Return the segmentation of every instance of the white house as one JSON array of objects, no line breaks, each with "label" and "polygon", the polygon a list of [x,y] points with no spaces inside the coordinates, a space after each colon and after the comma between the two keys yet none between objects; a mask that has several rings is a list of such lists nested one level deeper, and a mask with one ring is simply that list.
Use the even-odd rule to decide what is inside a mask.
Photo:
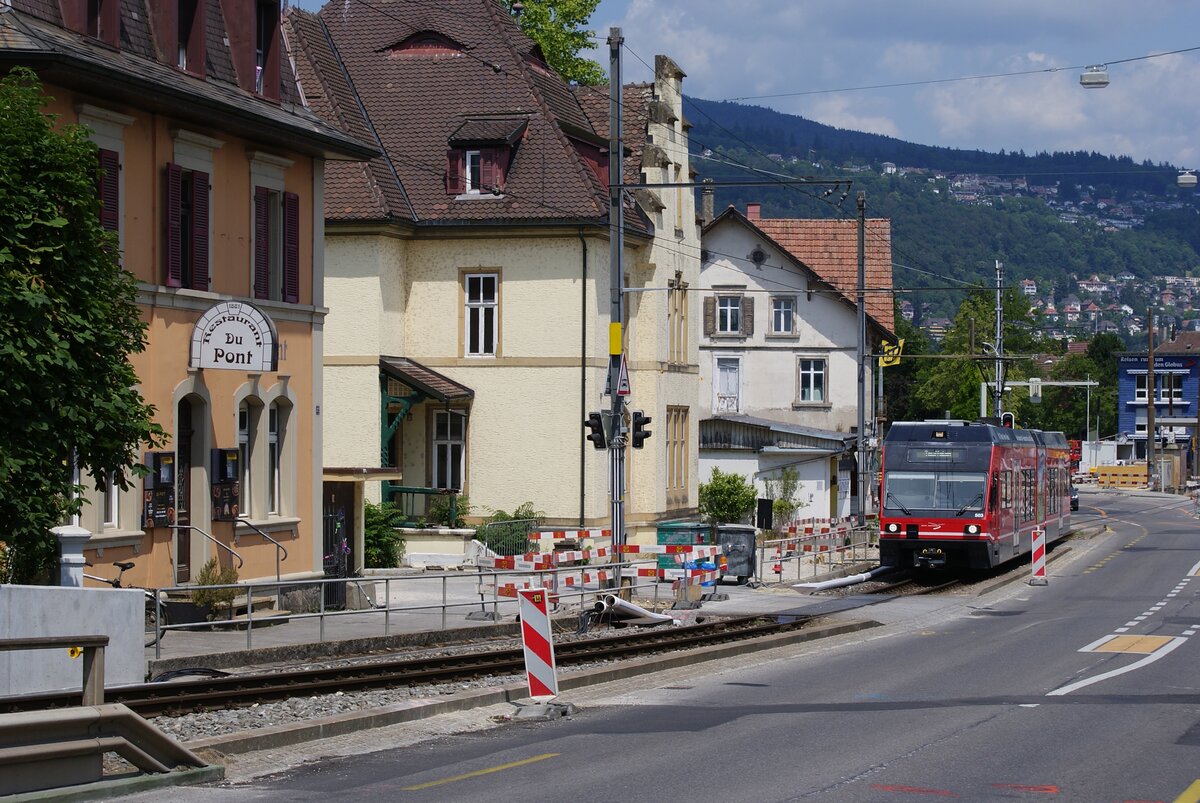
[{"label": "white house", "polygon": [[[781,219],[761,219],[759,204],[750,204],[745,215],[730,207],[703,228],[700,288],[704,310],[700,343],[701,388],[700,471],[704,481],[715,467],[750,475],[765,492],[763,480],[790,466],[800,474],[802,517],[844,516],[851,512],[851,489],[857,488],[853,454],[858,415],[857,308],[857,221]],[[867,221],[865,247],[869,353],[877,353],[882,340],[892,337],[890,220]],[[869,359],[865,376],[868,432],[875,429],[874,391],[875,361]]]}]

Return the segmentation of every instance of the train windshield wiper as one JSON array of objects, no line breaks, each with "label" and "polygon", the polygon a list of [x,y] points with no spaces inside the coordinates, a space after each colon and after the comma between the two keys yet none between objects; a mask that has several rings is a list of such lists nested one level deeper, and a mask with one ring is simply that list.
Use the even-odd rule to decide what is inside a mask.
[{"label": "train windshield wiper", "polygon": [[982,492],[978,494],[970,501],[959,508],[955,515],[960,516],[969,508],[974,507],[977,503],[981,503],[983,499]]},{"label": "train windshield wiper", "polygon": [[912,515],[912,512],[900,502],[894,494],[889,490],[886,495],[886,499],[893,502],[907,515]]}]

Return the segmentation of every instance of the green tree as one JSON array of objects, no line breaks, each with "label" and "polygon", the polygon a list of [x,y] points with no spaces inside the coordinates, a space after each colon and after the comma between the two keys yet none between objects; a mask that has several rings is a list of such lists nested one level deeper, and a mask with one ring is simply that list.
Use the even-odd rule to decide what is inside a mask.
[{"label": "green tree", "polygon": [[0,580],[34,582],[52,570],[58,548],[49,530],[81,507],[80,488],[72,483],[71,458],[100,485],[109,474],[122,489],[130,489],[141,445],[160,445],[164,434],[136,387],[139,380],[127,358],[145,348],[145,329],[136,302],[137,282],[119,265],[116,238],[99,226],[97,184],[100,177],[97,149],[81,126],[65,126],[56,131],[53,117],[42,112],[46,102],[35,75],[27,69],[16,69],[0,82],[0,377],[0,520],[7,553],[7,575]]},{"label": "green tree", "polygon": [[799,474],[795,469],[789,466],[782,469],[776,477],[764,477],[767,498],[772,500],[772,517],[776,530],[791,522],[796,511],[808,504],[797,499],[797,493],[800,487]]},{"label": "green tree", "polygon": [[699,484],[699,513],[713,525],[725,523],[741,523],[754,508],[757,497],[756,488],[742,475],[724,472],[714,468],[709,482]]},{"label": "green tree", "polygon": [[406,522],[403,512],[390,502],[384,502],[378,506],[367,500],[364,504],[364,564],[366,568],[396,568],[405,549],[405,538],[396,530]]},{"label": "green tree", "polygon": [[[566,80],[585,85],[602,84],[606,79],[605,71],[595,61],[579,56],[580,52],[590,48],[593,32],[586,27],[600,0],[524,0],[518,22],[523,32],[539,45],[548,65]],[[515,0],[503,0],[506,7],[511,14]]]}]

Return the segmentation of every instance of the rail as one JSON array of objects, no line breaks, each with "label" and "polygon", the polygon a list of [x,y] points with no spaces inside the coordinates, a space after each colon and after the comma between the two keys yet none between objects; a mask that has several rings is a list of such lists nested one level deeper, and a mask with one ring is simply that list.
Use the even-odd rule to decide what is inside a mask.
[{"label": "rail", "polygon": [[237,568],[241,569],[245,562],[239,553],[210,534],[202,529],[194,525],[171,525],[171,529],[178,530],[184,530],[184,529],[196,531],[212,542],[232,555],[238,562]]},{"label": "rail", "polygon": [[29,651],[65,648],[69,649],[77,648],[82,650],[83,666],[82,697],[84,706],[99,705],[104,704],[104,651],[109,642],[108,635],[84,635],[80,636],[57,636],[10,639],[0,639],[0,651]]},{"label": "rail", "polygon": [[[281,562],[287,559],[288,553],[286,549],[282,544],[246,518],[239,518],[237,524],[246,526],[253,530],[271,543],[276,547],[276,582],[280,581],[281,577]],[[236,532],[234,538],[236,544],[237,538]]]}]

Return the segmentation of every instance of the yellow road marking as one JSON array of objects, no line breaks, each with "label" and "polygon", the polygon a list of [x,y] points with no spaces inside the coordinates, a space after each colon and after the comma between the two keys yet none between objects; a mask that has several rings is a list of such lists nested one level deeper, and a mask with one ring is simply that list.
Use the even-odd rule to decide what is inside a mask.
[{"label": "yellow road marking", "polygon": [[1174,640],[1170,637],[1158,636],[1139,636],[1123,635],[1116,637],[1093,649],[1093,652],[1102,652],[1152,654]]},{"label": "yellow road marking", "polygon": [[471,778],[494,773],[534,763],[551,758],[559,756],[559,753],[547,753],[528,758],[499,765],[417,785],[403,787],[401,791],[417,791]]},{"label": "yellow road marking", "polygon": [[1200,802],[1200,779],[1194,782],[1176,798],[1174,799],[1173,803],[1196,803]]}]

